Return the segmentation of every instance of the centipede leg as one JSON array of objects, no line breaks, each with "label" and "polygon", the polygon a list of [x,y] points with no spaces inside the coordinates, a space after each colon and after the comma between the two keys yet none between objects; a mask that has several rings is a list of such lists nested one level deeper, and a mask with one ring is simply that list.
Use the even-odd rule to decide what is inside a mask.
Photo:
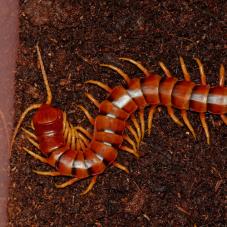
[{"label": "centipede leg", "polygon": [[171,73],[170,72],[163,62],[160,61],[159,64],[162,69],[167,77],[169,78],[172,77]]},{"label": "centipede leg", "polygon": [[36,140],[37,142],[37,136],[31,132],[25,129],[26,128],[21,128],[27,135],[28,136]]},{"label": "centipede leg", "polygon": [[181,110],[181,114],[186,125],[191,132],[194,138],[196,138],[196,135],[194,130],[187,116],[187,111],[185,110]]},{"label": "centipede leg", "polygon": [[182,57],[178,58],[180,59],[180,63],[184,77],[186,81],[190,81],[191,79],[190,78],[190,74],[189,74],[183,59]]},{"label": "centipede leg", "polygon": [[139,147],[140,141],[140,140],[136,132],[132,127],[131,125],[128,125],[127,128],[131,134],[132,134],[136,141],[137,145],[137,147]]},{"label": "centipede leg", "polygon": [[39,175],[48,176],[59,176],[62,174],[60,172],[54,171],[43,171],[33,170],[33,172]]},{"label": "centipede leg", "polygon": [[119,68],[112,65],[106,64],[100,64],[100,66],[105,67],[107,67],[117,72],[127,83],[128,85],[130,81],[130,80],[129,76],[124,72],[120,69]]},{"label": "centipede leg", "polygon": [[139,144],[141,140],[141,130],[138,122],[134,114],[131,115],[131,119],[132,121],[134,126],[135,126],[139,140]]},{"label": "centipede leg", "polygon": [[210,138],[208,126],[206,122],[205,114],[204,113],[200,113],[200,118],[202,125],[203,128],[205,132],[207,140],[207,143],[210,144]]},{"label": "centipede leg", "polygon": [[139,156],[140,158],[139,153],[135,152],[136,151],[126,146],[122,145],[121,147],[120,145],[120,149],[127,152],[132,154],[137,158],[139,158]]},{"label": "centipede leg", "polygon": [[76,182],[82,179],[77,178],[73,178],[61,184],[55,184],[55,187],[58,188],[64,188],[71,185]]},{"label": "centipede leg", "polygon": [[48,163],[47,159],[33,152],[25,147],[23,147],[23,151],[24,150],[33,157],[41,162],[46,163]]},{"label": "centipede leg", "polygon": [[198,58],[194,58],[196,61],[199,67],[199,69],[201,77],[201,83],[202,85],[206,85],[206,77],[203,66],[201,62]]},{"label": "centipede leg", "polygon": [[38,149],[40,149],[39,144],[36,142],[31,138],[27,136],[26,137],[30,143]]},{"label": "centipede leg", "polygon": [[91,124],[94,125],[95,120],[94,119],[90,114],[88,110],[84,107],[82,105],[78,105],[79,108],[83,111],[85,115],[88,119]]},{"label": "centipede leg", "polygon": [[100,104],[98,100],[93,97],[90,93],[85,93],[85,95],[98,109],[100,105]]},{"label": "centipede leg", "polygon": [[139,62],[129,58],[122,57],[118,59],[123,60],[124,60],[129,62],[135,65],[144,73],[145,77],[149,77],[150,75],[149,71],[140,63]]},{"label": "centipede leg", "polygon": [[129,143],[133,148],[134,151],[137,152],[136,144],[135,143],[128,135],[124,134],[123,137],[123,139]]},{"label": "centipede leg", "polygon": [[124,166],[117,162],[113,162],[113,166],[114,166],[119,169],[120,169],[125,172],[128,173],[129,173],[129,170]]},{"label": "centipede leg", "polygon": [[183,123],[178,119],[174,113],[174,111],[172,107],[171,106],[167,106],[167,111],[173,121],[180,126],[183,126]]},{"label": "centipede leg", "polygon": [[140,123],[141,127],[141,139],[143,139],[144,138],[145,130],[144,113],[144,109],[141,109],[139,112]]},{"label": "centipede leg", "polygon": [[153,117],[154,114],[156,109],[156,105],[152,106],[151,107],[148,114],[148,134],[150,137],[152,125]]},{"label": "centipede leg", "polygon": [[99,86],[100,87],[109,93],[111,93],[112,89],[107,85],[99,81],[94,80],[90,80],[85,82],[86,83],[93,84]]},{"label": "centipede leg", "polygon": [[221,116],[220,114],[222,121],[223,119],[223,121],[227,126],[227,115],[226,117],[223,113]]},{"label": "centipede leg", "polygon": [[221,64],[220,69],[219,76],[220,74],[219,80],[219,84],[222,88],[224,85],[224,79],[225,75],[224,77],[225,71],[225,69],[223,64]]},{"label": "centipede leg", "polygon": [[87,190],[85,190],[81,193],[80,194],[80,195],[84,195],[88,193],[94,186],[95,182],[96,184],[97,176],[93,176],[95,177],[92,177],[92,179],[90,183],[86,189]]},{"label": "centipede leg", "polygon": [[90,139],[92,139],[92,136],[89,132],[89,131],[80,126],[76,126],[75,128],[77,128],[75,129],[81,132],[85,135]]}]

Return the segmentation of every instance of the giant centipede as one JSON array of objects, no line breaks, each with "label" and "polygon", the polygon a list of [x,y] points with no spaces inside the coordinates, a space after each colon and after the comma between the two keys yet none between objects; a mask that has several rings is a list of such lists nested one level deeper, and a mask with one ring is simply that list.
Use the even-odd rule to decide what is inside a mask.
[{"label": "giant centipede", "polygon": [[[196,84],[192,82],[184,61],[180,56],[180,63],[184,76],[184,80],[180,80],[172,76],[170,72],[163,62],[159,64],[167,77],[161,77],[160,75],[150,72],[139,62],[129,58],[119,58],[122,60],[130,62],[139,68],[143,73],[145,77],[131,79],[124,71],[117,67],[109,64],[101,64],[101,66],[109,68],[117,72],[127,82],[127,87],[119,86],[112,88],[102,82],[94,80],[90,80],[85,83],[97,85],[108,92],[108,97],[101,103],[88,93],[86,95],[99,109],[98,115],[93,119],[88,110],[81,105],[79,106],[94,127],[92,136],[87,130],[80,126],[73,127],[66,119],[66,113],[60,109],[56,108],[51,105],[52,97],[40,51],[37,45],[38,58],[47,92],[47,101],[43,104],[33,104],[24,111],[19,120],[13,135],[12,144],[25,117],[31,110],[37,109],[32,119],[32,126],[34,133],[23,128],[27,138],[37,149],[41,151],[40,155],[24,147],[23,149],[29,154],[40,161],[54,167],[56,171],[40,171],[34,170],[34,172],[40,175],[51,176],[68,176],[72,177],[66,182],[55,186],[61,188],[71,185],[79,180],[92,176],[92,180],[86,189],[82,194],[88,193],[93,187],[97,178],[108,166],[112,165],[128,173],[128,169],[116,161],[119,149],[125,151],[139,157],[138,147],[145,134],[146,126],[145,128],[144,112],[145,108],[149,107],[147,127],[150,136],[152,125],[152,120],[157,106],[161,105],[167,107],[167,111],[174,122],[181,126],[183,125],[174,112],[174,108],[178,109],[181,113],[184,122],[191,132],[194,137],[197,137],[187,115],[187,110],[199,113],[200,119],[209,145],[210,137],[207,123],[206,122],[205,113],[209,112],[220,116],[224,123],[227,125],[227,87],[224,86],[224,67],[221,63],[219,85],[214,87],[209,86],[206,82],[206,77],[202,63],[198,58],[195,58],[199,68],[201,79],[201,84]],[[135,115],[138,111],[139,122]],[[133,139],[128,135],[132,135]]]}]

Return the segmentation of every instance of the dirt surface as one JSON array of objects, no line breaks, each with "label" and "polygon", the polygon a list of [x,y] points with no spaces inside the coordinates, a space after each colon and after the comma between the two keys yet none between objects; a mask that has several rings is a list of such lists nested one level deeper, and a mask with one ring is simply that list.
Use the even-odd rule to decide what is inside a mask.
[{"label": "dirt surface", "polygon": [[[57,1],[20,0],[20,43],[17,64],[15,107],[16,111],[15,122],[29,104],[44,102],[46,95],[40,71],[38,70],[35,46],[38,41],[41,49],[54,99],[53,104],[66,111],[72,124],[80,124],[87,128],[93,129],[76,105],[84,104],[95,117],[98,111],[83,94],[88,91],[100,100],[105,99],[106,93],[94,86],[83,85],[85,81],[93,78],[113,86],[124,82],[115,72],[99,67],[99,63],[110,63],[122,68],[132,77],[142,76],[141,72],[131,64],[117,60],[122,55],[141,61],[151,71],[157,72],[164,76],[158,64],[160,60],[164,61],[174,75],[183,80],[178,57],[183,56],[194,81],[200,82],[198,68],[192,57],[199,57],[204,64],[208,82],[212,85],[217,84],[220,64],[226,61],[224,30],[224,1],[183,1],[179,0],[159,1]],[[224,226],[224,209],[225,205],[224,184],[225,156],[227,148],[227,128],[217,115],[206,115],[211,135],[211,145],[206,145],[206,139],[197,114],[190,112],[189,118],[197,133],[195,142],[186,127],[179,128],[168,116],[165,108],[161,108],[155,113],[152,135],[144,138],[140,147],[141,158],[137,160],[131,155],[120,151],[118,161],[129,168],[131,174],[127,174],[113,167],[108,168],[106,172],[99,177],[93,190],[86,196],[78,195],[88,184],[90,179],[82,181],[64,189],[56,189],[54,184],[66,181],[66,177],[49,177],[39,176],[32,172],[33,169],[44,170],[51,170],[51,168],[34,159],[23,151],[22,146],[35,150],[26,140],[24,134],[21,130],[16,139],[11,160],[11,183],[8,209],[10,226],[155,226]],[[23,123],[23,127],[29,128],[32,116],[32,112]]]}]

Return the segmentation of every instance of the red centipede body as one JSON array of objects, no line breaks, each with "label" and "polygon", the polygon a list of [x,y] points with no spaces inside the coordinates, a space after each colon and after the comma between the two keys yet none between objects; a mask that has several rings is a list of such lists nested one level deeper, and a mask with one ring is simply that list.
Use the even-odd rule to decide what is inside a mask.
[{"label": "red centipede body", "polygon": [[[130,79],[126,77],[128,85],[126,89],[120,85],[111,89],[106,87],[109,93],[107,99],[98,104],[99,108],[99,113],[92,122],[94,126],[93,134],[89,142],[77,149],[74,143],[74,128],[70,126],[65,125],[69,123],[64,119],[64,113],[60,109],[52,107],[50,103],[40,105],[33,118],[35,136],[33,136],[38,144],[38,147],[45,157],[44,158],[28,150],[32,156],[54,167],[57,172],[45,172],[37,171],[38,174],[47,175],[61,175],[72,176],[73,180],[68,181],[59,187],[65,187],[80,179],[101,174],[106,168],[109,165],[116,163],[116,159],[125,137],[125,130],[128,125],[128,121],[138,109],[142,116],[144,108],[148,106],[155,107],[159,105],[167,106],[167,108],[176,108],[182,111],[182,115],[185,122],[191,131],[189,123],[185,114],[187,110],[200,113],[201,120],[208,138],[209,134],[203,114],[207,112],[220,115],[226,125],[227,101],[227,87],[224,86],[223,72],[221,73],[219,86],[211,87],[204,82],[198,85],[191,81],[187,75],[187,71],[182,68],[185,75],[185,80],[180,80],[170,75],[168,71],[164,68],[168,78],[163,78],[156,74],[143,70],[146,78],[138,78]],[[129,61],[141,68],[142,66],[133,59],[123,59]],[[140,131],[144,131],[143,126],[143,117],[141,119],[141,128],[135,127]],[[96,177],[86,191],[90,190],[96,179]],[[128,170],[117,163],[116,166],[124,170]],[[123,75],[115,66],[114,70]],[[111,65],[104,65],[106,66],[113,69]],[[40,58],[40,64],[42,64],[41,56]],[[96,82],[99,86],[102,83]],[[170,113],[171,117],[175,117]],[[100,86],[105,87],[103,84]]]}]

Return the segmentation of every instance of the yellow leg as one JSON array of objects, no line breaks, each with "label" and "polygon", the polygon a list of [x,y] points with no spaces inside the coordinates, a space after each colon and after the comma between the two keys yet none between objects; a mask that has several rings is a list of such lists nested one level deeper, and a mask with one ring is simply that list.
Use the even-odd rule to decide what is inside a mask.
[{"label": "yellow leg", "polygon": [[99,108],[100,104],[98,100],[97,100],[89,93],[85,93],[85,96],[98,108]]},{"label": "yellow leg", "polygon": [[129,143],[133,148],[134,151],[137,152],[136,144],[128,135],[124,134],[123,137],[123,139]]},{"label": "yellow leg", "polygon": [[15,138],[24,119],[29,112],[36,109],[40,108],[42,104],[34,104],[30,106],[22,113],[22,114],[17,124],[13,133],[12,138],[10,145],[10,152],[12,149],[12,147],[15,140]]},{"label": "yellow leg", "polygon": [[97,176],[93,176],[95,177],[92,177],[92,179],[90,183],[86,189],[87,190],[85,190],[81,193],[80,194],[80,195],[84,195],[88,193],[94,186],[95,182],[96,184]]},{"label": "yellow leg", "polygon": [[199,69],[201,77],[201,83],[202,85],[206,85],[206,77],[203,66],[201,62],[198,58],[194,58],[196,61],[199,67]]},{"label": "yellow leg", "polygon": [[150,137],[152,125],[153,117],[154,114],[156,109],[156,105],[153,106],[152,105],[149,111],[148,118],[148,134]]},{"label": "yellow leg", "polygon": [[58,188],[64,188],[71,185],[76,182],[80,180],[82,180],[77,178],[73,178],[69,180],[64,183],[60,184],[55,184],[55,187]]},{"label": "yellow leg", "polygon": [[207,140],[207,143],[210,144],[210,138],[208,126],[206,122],[205,114],[204,113],[200,113],[200,118],[202,125],[203,129],[204,129]]},{"label": "yellow leg", "polygon": [[94,125],[95,120],[94,119],[90,114],[88,110],[84,107],[82,105],[78,105],[79,108],[83,111],[85,115],[88,119],[91,124]]},{"label": "yellow leg", "polygon": [[119,68],[109,64],[100,64],[100,66],[105,67],[107,67],[115,71],[121,76],[122,76],[122,77],[127,83],[128,85],[130,81],[130,80],[129,76],[124,72],[120,69]]},{"label": "yellow leg", "polygon": [[26,128],[21,128],[27,135],[28,136],[36,140],[37,142],[37,136],[31,132],[25,129]]},{"label": "yellow leg", "polygon": [[72,125],[70,125],[71,127],[71,135],[72,133],[71,140],[71,149],[74,150],[75,150],[76,144],[76,138],[77,134],[76,136],[77,133],[74,129]]},{"label": "yellow leg", "polygon": [[56,171],[51,171],[53,172],[49,171],[43,171],[33,170],[33,172],[39,175],[48,176],[60,176],[61,174],[60,173]]},{"label": "yellow leg", "polygon": [[131,125],[128,125],[127,128],[133,136],[135,139],[137,144],[137,148],[138,146],[139,148],[140,140],[136,132],[132,127]]},{"label": "yellow leg", "polygon": [[32,139],[28,136],[26,136],[26,137],[30,143],[36,147],[38,149],[40,149],[39,144]]},{"label": "yellow leg", "polygon": [[80,133],[78,133],[78,137],[82,142],[83,140],[83,142],[87,147],[89,143],[89,141],[85,136]]},{"label": "yellow leg", "polygon": [[187,111],[185,110],[181,110],[181,114],[186,125],[191,132],[194,138],[196,138],[196,135],[194,130],[187,116]]},{"label": "yellow leg", "polygon": [[123,57],[118,59],[123,60],[130,62],[135,65],[144,73],[145,77],[149,77],[150,75],[149,71],[140,63],[139,62],[129,58],[127,58]]},{"label": "yellow leg", "polygon": [[141,127],[141,139],[143,139],[144,138],[145,130],[144,113],[144,109],[142,109],[139,111],[139,115]]},{"label": "yellow leg", "polygon": [[94,80],[90,80],[85,82],[86,83],[93,84],[99,86],[100,87],[109,93],[111,93],[112,89],[107,85],[99,81]]},{"label": "yellow leg", "polygon": [[221,64],[220,69],[219,75],[220,75],[219,80],[219,84],[222,88],[224,85],[224,79],[225,69],[223,64]]},{"label": "yellow leg", "polygon": [[33,157],[38,160],[44,163],[48,163],[47,159],[39,155],[24,147],[23,148],[24,150]]},{"label": "yellow leg", "polygon": [[187,70],[186,66],[182,57],[180,57],[180,63],[184,77],[186,81],[190,81],[191,79],[190,80],[190,75]]},{"label": "yellow leg", "polygon": [[173,108],[169,106],[167,106],[167,109],[168,113],[174,122],[180,126],[183,126],[183,123],[178,119],[174,113]]},{"label": "yellow leg", "polygon": [[136,152],[132,149],[126,146],[120,146],[120,149],[123,151],[125,151],[134,155],[135,157],[136,155],[136,159],[137,158],[141,157],[138,155],[140,154]]},{"label": "yellow leg", "polygon": [[140,143],[141,139],[141,130],[138,122],[134,114],[132,114],[131,117],[132,123],[133,121],[134,126],[136,129],[139,140]]},{"label": "yellow leg", "polygon": [[85,135],[90,139],[92,139],[92,136],[89,132],[89,131],[80,126],[76,126],[75,128],[76,130],[81,132]]},{"label": "yellow leg", "polygon": [[226,117],[223,113],[221,116],[221,118],[226,125],[227,125],[227,115]]},{"label": "yellow leg", "polygon": [[114,166],[117,168],[118,168],[127,173],[129,173],[129,170],[124,166],[116,162],[114,162],[113,165]]},{"label": "yellow leg", "polygon": [[171,73],[170,72],[163,62],[160,61],[159,64],[162,69],[167,77],[169,78],[172,77]]}]

